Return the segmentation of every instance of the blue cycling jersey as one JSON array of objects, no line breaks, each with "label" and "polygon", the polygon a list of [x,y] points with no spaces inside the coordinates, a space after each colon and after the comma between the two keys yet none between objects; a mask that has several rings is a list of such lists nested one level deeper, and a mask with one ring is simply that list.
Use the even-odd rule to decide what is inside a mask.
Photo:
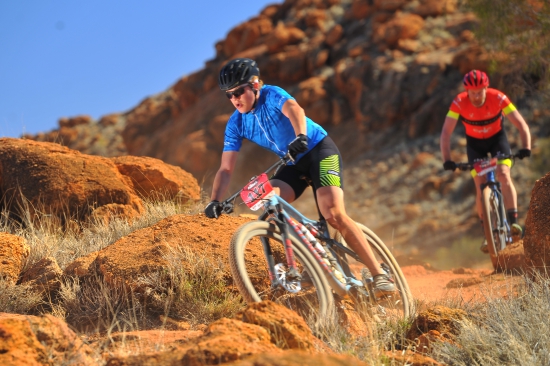
[{"label": "blue cycling jersey", "polygon": [[[226,126],[223,151],[239,151],[241,147],[243,138],[253,142],[266,149],[282,157],[288,152],[288,144],[297,137],[290,120],[282,113],[282,108],[285,102],[289,99],[295,99],[282,88],[276,86],[266,85],[261,88],[260,94],[255,109],[250,112],[241,114],[237,109],[231,116]],[[319,125],[306,116],[308,143],[308,150],[297,156],[296,161],[316,146],[328,133]]]}]

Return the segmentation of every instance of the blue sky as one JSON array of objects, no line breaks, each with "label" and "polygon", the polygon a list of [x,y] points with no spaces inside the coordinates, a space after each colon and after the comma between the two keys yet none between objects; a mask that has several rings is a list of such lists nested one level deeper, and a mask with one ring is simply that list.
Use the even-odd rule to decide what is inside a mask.
[{"label": "blue sky", "polygon": [[60,117],[87,114],[96,119],[107,114],[125,111],[135,106],[146,97],[165,90],[183,76],[201,69],[206,61],[215,57],[215,43],[225,38],[230,29],[256,15],[269,4],[282,3],[281,0],[198,1],[180,0],[109,0],[78,1],[74,0],[0,0],[0,137],[19,137],[24,133],[46,132],[58,127],[57,121]]}]

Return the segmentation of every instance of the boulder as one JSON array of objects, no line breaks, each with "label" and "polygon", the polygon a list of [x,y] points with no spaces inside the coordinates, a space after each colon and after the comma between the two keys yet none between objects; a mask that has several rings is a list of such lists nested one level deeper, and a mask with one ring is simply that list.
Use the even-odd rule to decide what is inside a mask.
[{"label": "boulder", "polygon": [[419,15],[424,18],[429,17],[436,17],[456,12],[457,8],[457,0],[421,0],[419,5],[413,10],[414,13]]},{"label": "boulder", "polygon": [[[459,326],[458,322],[467,318],[465,310],[449,308],[441,305],[437,305],[418,313],[411,326],[407,334],[407,339],[412,340],[417,340],[424,334],[434,330],[444,338],[451,340],[455,338],[458,333]],[[430,335],[435,335],[433,331]]]},{"label": "boulder", "polygon": [[286,308],[271,301],[261,301],[263,302],[249,304],[246,309],[235,316],[235,318],[244,322],[261,326],[268,331],[271,336],[271,341],[279,347],[283,349],[299,349],[309,351],[314,351],[317,342],[310,329],[302,317],[293,311]]},{"label": "boulder", "polygon": [[399,44],[399,40],[415,38],[424,26],[424,19],[418,15],[409,13],[400,13],[387,22],[382,24],[375,30],[374,37],[374,42],[383,42],[391,48],[395,48]]},{"label": "boulder", "polygon": [[130,178],[134,189],[140,196],[148,199],[165,200],[170,200],[176,198],[183,203],[190,201],[196,201],[200,199],[200,189],[196,179],[189,173],[177,166],[166,164],[158,159],[147,157],[125,156],[111,158],[121,174]]},{"label": "boulder", "polygon": [[97,365],[93,357],[93,351],[61,320],[50,315],[38,316],[25,316],[13,314],[0,313],[0,363],[4,366],[33,365],[54,365],[69,364],[86,366]]},{"label": "boulder", "polygon": [[24,238],[4,232],[0,232],[0,277],[14,285],[17,281],[21,271],[30,253],[30,248],[27,244]]},{"label": "boulder", "polygon": [[261,15],[241,24],[229,31],[225,41],[223,43],[222,48],[223,54],[226,58],[230,58],[237,53],[247,49],[256,44],[260,37],[270,33],[273,29],[273,25],[271,19],[266,16]]},{"label": "boulder", "polygon": [[274,53],[281,52],[285,46],[294,44],[298,43],[305,37],[305,33],[300,29],[296,27],[290,27],[286,26],[280,21],[270,34],[265,38],[265,44],[267,48],[270,53]]},{"label": "boulder", "polygon": [[[237,228],[252,219],[223,215],[217,220],[209,219],[201,215],[177,215],[169,217],[152,226],[135,231],[100,251],[92,253],[69,264],[65,270],[65,274],[82,277],[99,273],[111,287],[123,287],[142,293],[146,291],[147,285],[140,279],[161,271],[169,264],[167,258],[174,249],[181,248],[190,250],[197,255],[204,256],[214,263],[221,263],[225,273],[224,277],[228,284],[232,283],[232,277],[230,271],[228,254],[231,237]],[[258,246],[256,256],[258,267],[263,267],[265,261],[261,250]],[[269,286],[269,279],[259,275],[254,280]],[[194,264],[184,262],[180,264],[186,269]]]},{"label": "boulder", "polygon": [[51,215],[65,225],[71,220],[86,220],[95,208],[110,204],[120,204],[127,208],[127,212],[132,216],[140,214],[143,210],[141,201],[127,181],[120,173],[114,163],[108,158],[86,155],[58,144],[10,138],[1,138],[0,143],[0,201],[14,217],[36,220],[45,215]]},{"label": "boulder", "polygon": [[525,255],[525,263],[532,275],[536,273],[548,278],[548,268],[550,268],[550,225],[548,224],[550,219],[550,172],[543,177],[536,181],[531,194],[531,198],[525,224],[525,235],[523,239],[523,244]]}]

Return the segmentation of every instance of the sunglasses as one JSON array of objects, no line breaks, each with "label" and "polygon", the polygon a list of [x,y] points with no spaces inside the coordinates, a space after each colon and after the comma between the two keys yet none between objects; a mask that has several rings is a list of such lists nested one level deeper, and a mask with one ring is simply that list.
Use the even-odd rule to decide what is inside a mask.
[{"label": "sunglasses", "polygon": [[237,99],[238,98],[245,93],[245,87],[250,85],[246,85],[242,87],[235,90],[231,92],[225,92],[227,98],[231,100],[234,95]]}]

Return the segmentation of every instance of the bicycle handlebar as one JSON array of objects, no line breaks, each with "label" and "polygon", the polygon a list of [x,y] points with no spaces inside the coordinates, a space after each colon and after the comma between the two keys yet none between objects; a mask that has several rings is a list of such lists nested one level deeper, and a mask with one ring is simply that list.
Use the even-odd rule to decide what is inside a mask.
[{"label": "bicycle handlebar", "polygon": [[[234,202],[241,192],[242,188],[225,200],[219,203],[222,207],[222,213],[229,214],[234,211]],[[281,158],[275,163],[263,172],[267,174],[275,169],[275,174],[278,170],[278,169],[286,165],[291,162],[294,162],[294,158],[291,155],[289,151],[285,156]],[[250,180],[257,178],[257,176],[253,176]]]},{"label": "bicycle handlebar", "polygon": [[[515,153],[517,154],[500,154],[494,157],[488,157],[480,160],[490,160],[494,158],[499,159],[497,160],[510,159],[514,159],[519,157],[519,153]],[[456,163],[457,170],[458,169],[464,171],[470,170],[474,168],[474,163],[464,162],[458,162],[460,163]]]}]

